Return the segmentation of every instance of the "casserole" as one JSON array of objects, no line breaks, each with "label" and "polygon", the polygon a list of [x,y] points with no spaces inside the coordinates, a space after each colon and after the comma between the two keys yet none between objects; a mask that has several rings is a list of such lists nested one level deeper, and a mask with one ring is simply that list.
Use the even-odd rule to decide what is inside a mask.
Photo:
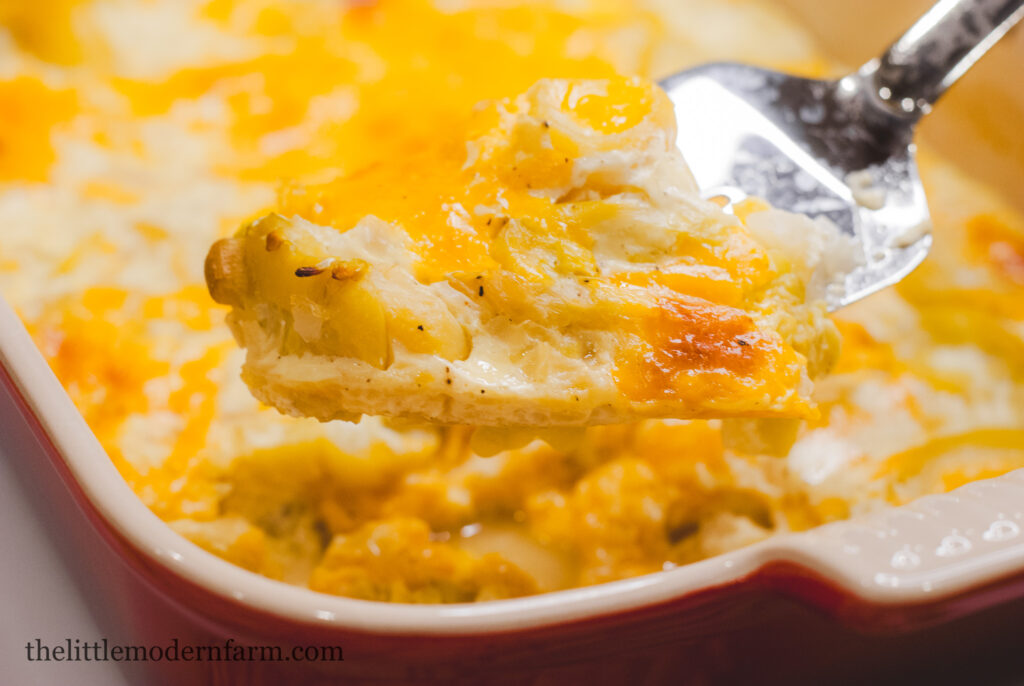
[{"label": "casserole", "polygon": [[[1015,595],[1017,586],[1012,579],[997,587],[983,585],[1013,574],[1020,566],[1016,476],[970,485],[952,495],[922,500],[908,509],[771,541],[663,574],[520,600],[450,608],[389,607],[315,595],[261,579],[214,559],[174,535],[133,497],[34,350],[9,311],[0,325],[4,365],[10,386],[41,435],[58,467],[108,545],[117,552],[105,578],[133,591],[122,610],[138,636],[154,637],[172,628],[181,636],[310,637],[341,642],[347,649],[346,665],[313,668],[353,680],[410,681],[422,675],[444,683],[458,677],[476,683],[489,665],[511,683],[523,683],[527,678],[621,682],[630,676],[657,682],[683,673],[695,679],[758,669],[772,658],[769,652],[740,660],[754,644],[772,646],[772,621],[792,627],[788,640],[844,636],[840,627],[826,632],[794,594],[861,628],[910,629]],[[247,666],[247,680],[285,681],[271,669]],[[193,675],[213,682],[228,670],[222,665],[201,665]],[[809,671],[835,652],[822,650],[801,665]],[[981,591],[948,600],[953,593],[981,587]]]},{"label": "casserole", "polygon": [[215,300],[233,308],[226,321],[247,355],[241,375],[254,395],[282,412],[327,421],[367,415],[409,417],[435,423],[476,427],[578,427],[655,418],[810,418],[809,384],[838,358],[838,333],[814,301],[823,296],[840,265],[856,251],[832,226],[750,204],[730,215],[702,197],[679,151],[671,104],[661,89],[640,79],[541,79],[520,96],[476,105],[463,133],[401,162],[387,160],[313,188],[293,184],[290,203],[214,244],[205,262],[206,281]]}]

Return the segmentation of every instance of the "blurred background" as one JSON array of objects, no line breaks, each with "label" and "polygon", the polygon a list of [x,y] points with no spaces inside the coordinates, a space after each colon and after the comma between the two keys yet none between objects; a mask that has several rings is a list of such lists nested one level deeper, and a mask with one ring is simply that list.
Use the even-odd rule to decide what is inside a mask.
[{"label": "blurred background", "polygon": [[[1024,84],[1020,74],[1024,59],[1024,32],[1019,26],[988,53],[964,78],[953,87],[933,113],[923,120],[920,135],[939,151],[956,160],[965,171],[1000,191],[1020,208],[1024,208]],[[775,0],[795,14],[817,36],[826,52],[851,65],[858,65],[882,51],[934,3],[930,0]]]}]

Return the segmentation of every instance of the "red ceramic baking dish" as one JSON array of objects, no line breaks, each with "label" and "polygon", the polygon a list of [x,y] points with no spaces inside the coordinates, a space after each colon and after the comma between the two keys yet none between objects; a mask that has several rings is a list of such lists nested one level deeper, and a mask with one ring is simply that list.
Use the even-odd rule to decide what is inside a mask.
[{"label": "red ceramic baking dish", "polygon": [[24,426],[9,424],[4,432],[33,436],[39,448],[29,477],[46,502],[53,528],[112,642],[146,646],[193,645],[277,646],[289,657],[293,648],[340,646],[342,659],[307,661],[138,661],[122,663],[134,682],[146,684],[448,684],[735,683],[797,681],[854,682],[955,668],[966,660],[1001,653],[1024,623],[1024,470],[979,482],[862,520],[835,523],[801,534],[779,536],[752,547],[655,575],[518,599],[449,606],[417,606],[371,602],[324,595],[274,581],[229,564],[178,536],[143,505],[122,479],[11,310],[0,303],[0,381],[4,416],[22,415]]},{"label": "red ceramic baking dish", "polygon": [[[779,536],[739,551],[653,575],[524,598],[464,605],[418,606],[369,602],[321,594],[265,578],[227,563],[178,536],[142,504],[121,477],[10,308],[0,300],[0,416],[13,418],[2,430],[13,444],[31,446],[26,475],[41,498],[52,530],[110,640],[139,645],[277,646],[282,660],[227,661],[141,660],[121,663],[133,684],[634,684],[919,682],[940,677],[979,679],[1014,667],[1015,649],[1024,621],[1024,471],[973,483],[948,494],[923,498],[908,506],[795,534]],[[889,37],[873,31],[866,11],[843,22],[859,47],[843,44],[838,49],[869,55]],[[979,145],[967,163],[1005,179],[1015,163],[1002,161],[996,147]],[[792,2],[816,27],[829,25],[814,2]],[[985,68],[991,72],[1023,52],[1019,39]],[[303,660],[304,650],[340,646],[331,659]],[[887,25],[898,26],[921,8],[908,2]],[[951,116],[933,128],[970,125]],[[952,100],[972,96],[968,86]]]}]

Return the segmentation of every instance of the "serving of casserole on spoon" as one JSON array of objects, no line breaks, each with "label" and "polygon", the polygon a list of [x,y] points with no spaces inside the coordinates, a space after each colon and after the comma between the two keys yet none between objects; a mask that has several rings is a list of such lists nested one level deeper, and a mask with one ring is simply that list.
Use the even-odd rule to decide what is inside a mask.
[{"label": "serving of casserole on spoon", "polygon": [[287,413],[327,420],[371,414],[486,427],[573,427],[644,418],[804,418],[813,416],[812,379],[827,372],[837,354],[838,336],[826,313],[896,281],[922,261],[930,243],[927,209],[913,160],[912,126],[944,89],[1020,16],[1021,0],[941,2],[885,54],[854,74],[838,81],[811,81],[737,65],[709,65],[665,79],[659,87],[639,79],[542,80],[520,96],[482,104],[463,122],[438,122],[436,140],[400,160],[386,160],[317,185],[285,188],[274,211],[215,244],[207,257],[206,279],[214,299],[233,308],[228,321],[248,356],[242,374],[255,396]]}]

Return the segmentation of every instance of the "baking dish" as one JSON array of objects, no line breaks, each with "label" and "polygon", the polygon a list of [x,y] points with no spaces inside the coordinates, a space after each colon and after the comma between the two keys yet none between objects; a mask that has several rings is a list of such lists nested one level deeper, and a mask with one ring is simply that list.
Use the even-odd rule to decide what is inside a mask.
[{"label": "baking dish", "polygon": [[[927,628],[955,637],[961,651],[965,645],[956,620],[1001,604],[1004,613],[1024,599],[1024,469],[863,519],[830,524],[801,534],[779,536],[739,551],[659,574],[518,599],[450,606],[417,606],[371,602],[324,595],[273,581],[229,564],[176,535],[138,500],[113,466],[8,305],[0,306],[0,379],[7,395],[5,414],[21,414],[41,449],[29,478],[40,481],[73,565],[114,635],[131,644],[220,644],[227,640],[258,645],[341,645],[345,661],[296,664],[280,662],[140,662],[127,665],[145,683],[321,683],[333,677],[348,683],[660,683],[701,682],[712,677],[751,678],[771,664],[776,676],[843,669],[829,678],[859,674],[839,658],[862,651],[857,670],[872,670],[897,655],[913,655],[903,643],[942,646]],[[793,643],[817,646],[815,651],[787,652]],[[777,650],[797,659],[791,666],[779,662]],[[987,632],[973,634],[991,646]]]},{"label": "baking dish", "polygon": [[[1023,473],[1015,473],[860,520],[829,525],[800,535],[782,536],[743,550],[656,575],[527,598],[465,606],[430,607],[378,604],[317,594],[256,576],[210,555],[173,533],[137,499],[117,472],[10,309],[0,305],[0,380],[46,455],[35,467],[32,477],[51,484],[49,503],[88,588],[125,641],[160,644],[176,637],[182,643],[221,642],[227,638],[250,643],[342,645],[345,662],[290,665],[275,663],[138,663],[129,666],[138,683],[322,683],[334,678],[345,683],[656,683],[705,682],[715,678],[748,681],[771,665],[775,678],[827,675],[833,681],[873,674],[899,655],[906,662],[926,648],[953,656],[987,643],[996,646],[1024,591]],[[780,655],[797,658],[787,665]]]}]

